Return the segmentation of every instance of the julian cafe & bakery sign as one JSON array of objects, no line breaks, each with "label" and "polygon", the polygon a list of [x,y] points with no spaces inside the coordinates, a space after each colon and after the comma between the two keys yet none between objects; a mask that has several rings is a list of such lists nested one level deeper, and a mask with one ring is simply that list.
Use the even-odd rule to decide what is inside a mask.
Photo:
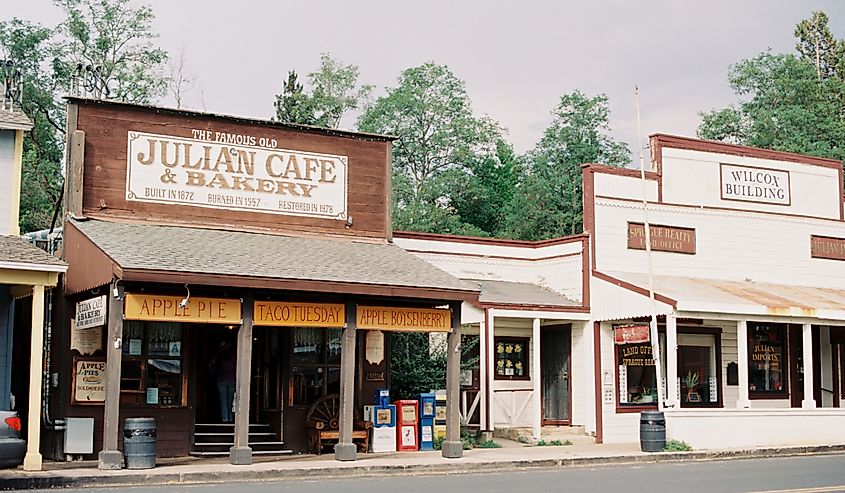
[{"label": "julian cafe & bakery sign", "polygon": [[347,157],[277,148],[277,139],[193,129],[191,138],[128,131],[126,199],[135,201],[196,206],[222,209],[252,211],[342,220],[347,218]]}]

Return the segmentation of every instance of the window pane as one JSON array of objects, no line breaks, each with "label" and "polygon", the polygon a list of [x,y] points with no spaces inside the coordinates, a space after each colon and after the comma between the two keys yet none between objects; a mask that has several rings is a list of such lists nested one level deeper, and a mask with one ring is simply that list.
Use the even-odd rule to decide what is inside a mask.
[{"label": "window pane", "polygon": [[178,359],[149,359],[147,367],[147,396],[146,400],[147,404],[156,405],[177,405],[181,403],[181,361]]},{"label": "window pane", "polygon": [[142,366],[141,361],[135,360],[123,360],[121,367],[121,390],[139,391],[142,390]]},{"label": "window pane", "polygon": [[784,392],[785,376],[784,372],[785,352],[785,333],[784,326],[771,324],[749,324],[749,391],[758,393],[771,392]]},{"label": "window pane", "polygon": [[292,361],[295,364],[321,363],[322,349],[324,333],[321,329],[296,328],[293,335],[294,339]]},{"label": "window pane", "polygon": [[526,378],[528,375],[528,364],[527,349],[530,342],[529,338],[496,338],[495,344],[496,354],[496,377],[506,379],[510,377],[519,378]]},{"label": "window pane", "polygon": [[618,376],[619,390],[619,404],[648,404],[657,402],[656,374],[650,342],[633,344],[617,345]]},{"label": "window pane", "polygon": [[328,364],[335,364],[339,365],[341,361],[341,339],[342,329],[326,329],[327,343],[327,352],[326,356]]},{"label": "window pane", "polygon": [[148,355],[155,356],[180,356],[181,352],[181,324],[175,323],[153,323],[148,326],[147,333]]},{"label": "window pane", "polygon": [[293,388],[293,396],[292,405],[311,405],[322,396],[323,376],[323,368],[313,368],[293,367],[291,373],[291,380]]}]

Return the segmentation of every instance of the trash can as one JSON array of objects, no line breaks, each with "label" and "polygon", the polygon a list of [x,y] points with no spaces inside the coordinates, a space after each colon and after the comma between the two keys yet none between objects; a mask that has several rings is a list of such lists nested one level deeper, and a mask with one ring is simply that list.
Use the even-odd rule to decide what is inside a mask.
[{"label": "trash can", "polygon": [[127,469],[146,469],[155,467],[157,434],[156,426],[154,418],[126,418],[124,422],[124,456]]},{"label": "trash can", "polygon": [[640,422],[640,438],[641,450],[644,452],[658,452],[663,451],[665,444],[666,436],[665,417],[663,412],[659,411],[642,411]]}]

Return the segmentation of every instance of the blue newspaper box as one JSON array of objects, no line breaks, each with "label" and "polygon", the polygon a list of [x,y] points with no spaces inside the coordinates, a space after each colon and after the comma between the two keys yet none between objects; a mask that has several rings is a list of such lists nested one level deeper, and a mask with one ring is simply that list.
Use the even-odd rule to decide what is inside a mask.
[{"label": "blue newspaper box", "polygon": [[419,450],[424,451],[428,451],[433,450],[434,430],[434,422],[436,411],[435,398],[435,394],[431,393],[418,394],[419,408]]},{"label": "blue newspaper box", "polygon": [[375,400],[376,404],[372,406],[365,406],[365,419],[373,423],[372,431],[371,448],[373,452],[396,452],[397,439],[396,436],[396,407],[390,403],[389,389],[377,389],[375,393]]}]

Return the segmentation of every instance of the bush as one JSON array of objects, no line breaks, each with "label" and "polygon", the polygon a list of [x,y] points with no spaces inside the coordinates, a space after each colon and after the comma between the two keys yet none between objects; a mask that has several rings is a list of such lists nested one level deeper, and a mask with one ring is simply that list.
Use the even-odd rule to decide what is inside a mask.
[{"label": "bush", "polygon": [[536,446],[565,446],[572,445],[572,442],[569,440],[562,441],[558,440],[553,440],[549,442],[544,441],[546,440],[540,439],[536,444]]},{"label": "bush", "polygon": [[686,442],[672,439],[665,441],[664,451],[690,451],[694,449]]},{"label": "bush", "polygon": [[502,446],[492,440],[488,440],[488,441],[481,442],[477,444],[477,448],[501,448]]}]

